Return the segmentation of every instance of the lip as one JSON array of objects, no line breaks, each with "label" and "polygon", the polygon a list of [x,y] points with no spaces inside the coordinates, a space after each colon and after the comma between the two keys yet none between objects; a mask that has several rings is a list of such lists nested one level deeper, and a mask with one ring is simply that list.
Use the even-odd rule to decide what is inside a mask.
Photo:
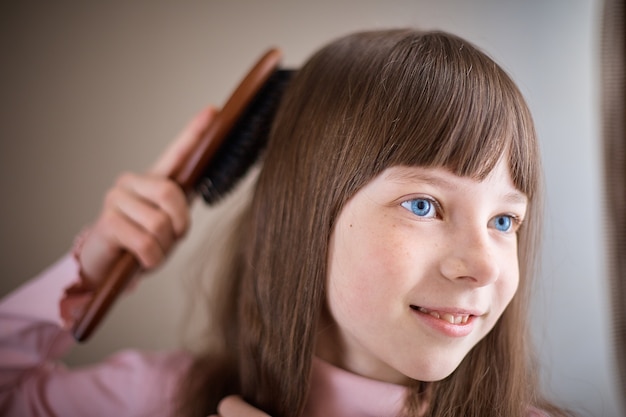
[{"label": "lip", "polygon": [[[430,328],[449,337],[464,337],[469,335],[473,331],[476,319],[484,314],[475,310],[470,310],[454,308],[443,308],[425,307],[414,305],[410,306],[411,311],[418,320]],[[468,316],[467,319],[460,323],[451,323],[441,318],[438,318],[430,314],[429,312],[437,312],[443,314],[449,314],[455,316]],[[426,309],[428,312],[421,311],[421,309]]]}]

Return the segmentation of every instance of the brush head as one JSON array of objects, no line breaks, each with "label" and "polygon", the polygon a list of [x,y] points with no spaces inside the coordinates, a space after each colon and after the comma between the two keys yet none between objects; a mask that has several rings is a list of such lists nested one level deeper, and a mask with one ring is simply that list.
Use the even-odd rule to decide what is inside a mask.
[{"label": "brush head", "polygon": [[280,69],[274,72],[245,109],[205,169],[197,183],[196,188],[207,204],[212,204],[218,201],[232,190],[238,182],[258,159],[266,145],[273,118],[281,98],[291,78],[295,71]]}]

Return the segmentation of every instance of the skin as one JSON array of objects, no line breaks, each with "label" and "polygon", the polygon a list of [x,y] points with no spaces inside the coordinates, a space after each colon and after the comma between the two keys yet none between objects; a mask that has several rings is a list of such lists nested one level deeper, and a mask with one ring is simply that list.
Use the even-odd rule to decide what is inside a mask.
[{"label": "skin", "polygon": [[[360,190],[342,210],[331,237],[326,314],[320,324],[317,355],[339,367],[370,378],[401,384],[413,379],[431,381],[444,378],[451,373],[474,345],[490,331],[516,292],[519,280],[516,233],[526,213],[528,199],[513,186],[507,166],[501,161],[484,181],[462,178],[442,169],[396,167],[389,169]],[[474,312],[476,317],[468,318],[472,332],[451,332],[432,325],[434,318],[414,310],[411,306],[458,312]],[[221,417],[259,417],[267,415],[235,396],[224,398],[218,410]],[[432,205],[426,211],[422,203],[432,198]]]},{"label": "skin", "polygon": [[[175,139],[146,173],[123,173],[107,192],[99,215],[87,232],[79,257],[79,261],[83,275],[95,286],[106,277],[109,269],[123,248],[135,255],[144,270],[153,269],[162,263],[175,244],[185,233],[189,227],[190,217],[188,200],[180,187],[166,177],[186,159],[199,142],[216,114],[215,108],[210,106],[198,114]],[[233,417],[262,417],[268,415],[249,405],[238,396],[230,396],[221,400],[218,411],[220,416]]]},{"label": "skin", "polygon": [[[519,279],[516,230],[526,211],[527,198],[514,187],[505,163],[500,162],[484,181],[459,177],[443,169],[408,167],[392,167],[370,182],[349,201],[340,214],[331,238],[327,290],[327,313],[322,322],[317,352],[322,358],[340,367],[360,375],[388,382],[404,384],[410,379],[433,381],[443,379],[453,371],[467,354],[493,327],[516,291]],[[459,316],[461,320],[469,314],[468,323],[454,325],[419,311],[418,307]]]},{"label": "skin", "polygon": [[[109,269],[123,248],[135,255],[144,270],[153,269],[162,263],[177,241],[183,236],[189,227],[190,217],[188,200],[181,188],[166,176],[186,159],[199,142],[216,114],[215,108],[210,106],[198,114],[175,139],[146,173],[125,173],[120,176],[112,187],[107,191],[100,214],[87,232],[79,257],[79,262],[84,276],[96,285],[106,277]],[[268,415],[249,405],[238,396],[230,396],[221,400],[218,411],[221,417],[262,417]]]},{"label": "skin", "polygon": [[197,115],[177,137],[146,173],[125,173],[120,176],[112,187],[107,191],[100,214],[87,233],[79,258],[83,275],[96,285],[105,278],[109,269],[123,248],[135,255],[144,270],[152,269],[161,264],[175,244],[186,232],[190,224],[189,204],[183,190],[166,176],[186,159],[201,139],[203,134],[217,113],[213,107],[208,107]]},{"label": "skin", "polygon": [[233,395],[224,398],[218,405],[218,414],[209,416],[210,417],[269,417],[269,415],[247,404],[241,397]]},{"label": "skin", "polygon": [[[499,231],[497,221],[508,216],[523,219],[527,204],[526,198],[514,188],[505,163],[499,163],[491,174],[482,182],[456,176],[442,169],[395,167],[389,169],[365,186],[349,201],[340,214],[330,241],[327,307],[321,322],[316,354],[339,367],[370,378],[397,383],[407,383],[409,378],[425,381],[442,379],[451,373],[474,345],[491,329],[515,293],[519,278],[517,252],[516,223],[511,230]],[[189,204],[182,190],[167,177],[168,173],[189,155],[216,114],[210,106],[193,119],[147,173],[123,174],[108,192],[101,213],[87,234],[79,259],[84,274],[96,284],[106,276],[108,269],[123,248],[136,256],[145,270],[158,266],[189,227]],[[418,306],[452,313],[471,312],[477,316],[470,319],[472,331],[460,338],[432,323],[437,320],[415,310]],[[221,417],[267,416],[235,396],[223,399],[218,411]],[[432,199],[432,207],[424,211],[424,199]]]}]

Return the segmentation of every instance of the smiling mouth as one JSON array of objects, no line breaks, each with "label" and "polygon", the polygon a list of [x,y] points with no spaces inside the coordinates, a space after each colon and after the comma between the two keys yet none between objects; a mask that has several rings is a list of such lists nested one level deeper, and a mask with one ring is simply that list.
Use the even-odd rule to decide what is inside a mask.
[{"label": "smiling mouth", "polygon": [[442,312],[434,310],[430,310],[419,306],[411,305],[410,308],[414,310],[431,316],[437,319],[439,319],[455,325],[460,325],[467,324],[469,318],[473,316],[470,314],[453,314],[446,312]]}]

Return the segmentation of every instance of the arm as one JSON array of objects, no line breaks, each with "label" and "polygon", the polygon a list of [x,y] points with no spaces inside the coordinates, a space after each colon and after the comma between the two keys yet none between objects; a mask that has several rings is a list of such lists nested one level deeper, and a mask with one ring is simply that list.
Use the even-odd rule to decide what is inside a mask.
[{"label": "arm", "polygon": [[3,393],[18,384],[25,371],[42,366],[47,358],[54,359],[59,358],[75,344],[69,333],[63,330],[63,324],[59,310],[59,302],[63,296],[65,289],[75,282],[78,276],[78,265],[71,256],[65,256],[33,280],[25,284],[2,300],[0,304],[0,389]]},{"label": "arm", "polygon": [[70,371],[59,360],[75,344],[60,315],[58,303],[66,288],[76,282],[78,266],[73,257],[68,255],[0,302],[0,416],[82,416],[139,415],[150,406],[158,407],[150,415],[169,415],[178,379],[189,366],[191,358],[183,352],[146,354],[130,351],[121,352],[94,366]]},{"label": "arm", "polygon": [[101,214],[84,239],[80,251],[72,256],[68,255],[0,302],[0,415],[28,416],[141,415],[150,408],[150,415],[166,415],[179,377],[189,365],[191,358],[186,353],[160,354],[140,354],[130,351],[120,353],[95,366],[69,371],[59,360],[75,344],[68,330],[76,313],[89,299],[90,293],[107,274],[107,270],[122,248],[134,254],[144,269],[150,269],[161,263],[176,242],[186,231],[189,221],[189,208],[184,192],[162,174],[187,156],[215,113],[209,109],[197,117],[164,154],[147,174],[124,174],[107,194]]}]

